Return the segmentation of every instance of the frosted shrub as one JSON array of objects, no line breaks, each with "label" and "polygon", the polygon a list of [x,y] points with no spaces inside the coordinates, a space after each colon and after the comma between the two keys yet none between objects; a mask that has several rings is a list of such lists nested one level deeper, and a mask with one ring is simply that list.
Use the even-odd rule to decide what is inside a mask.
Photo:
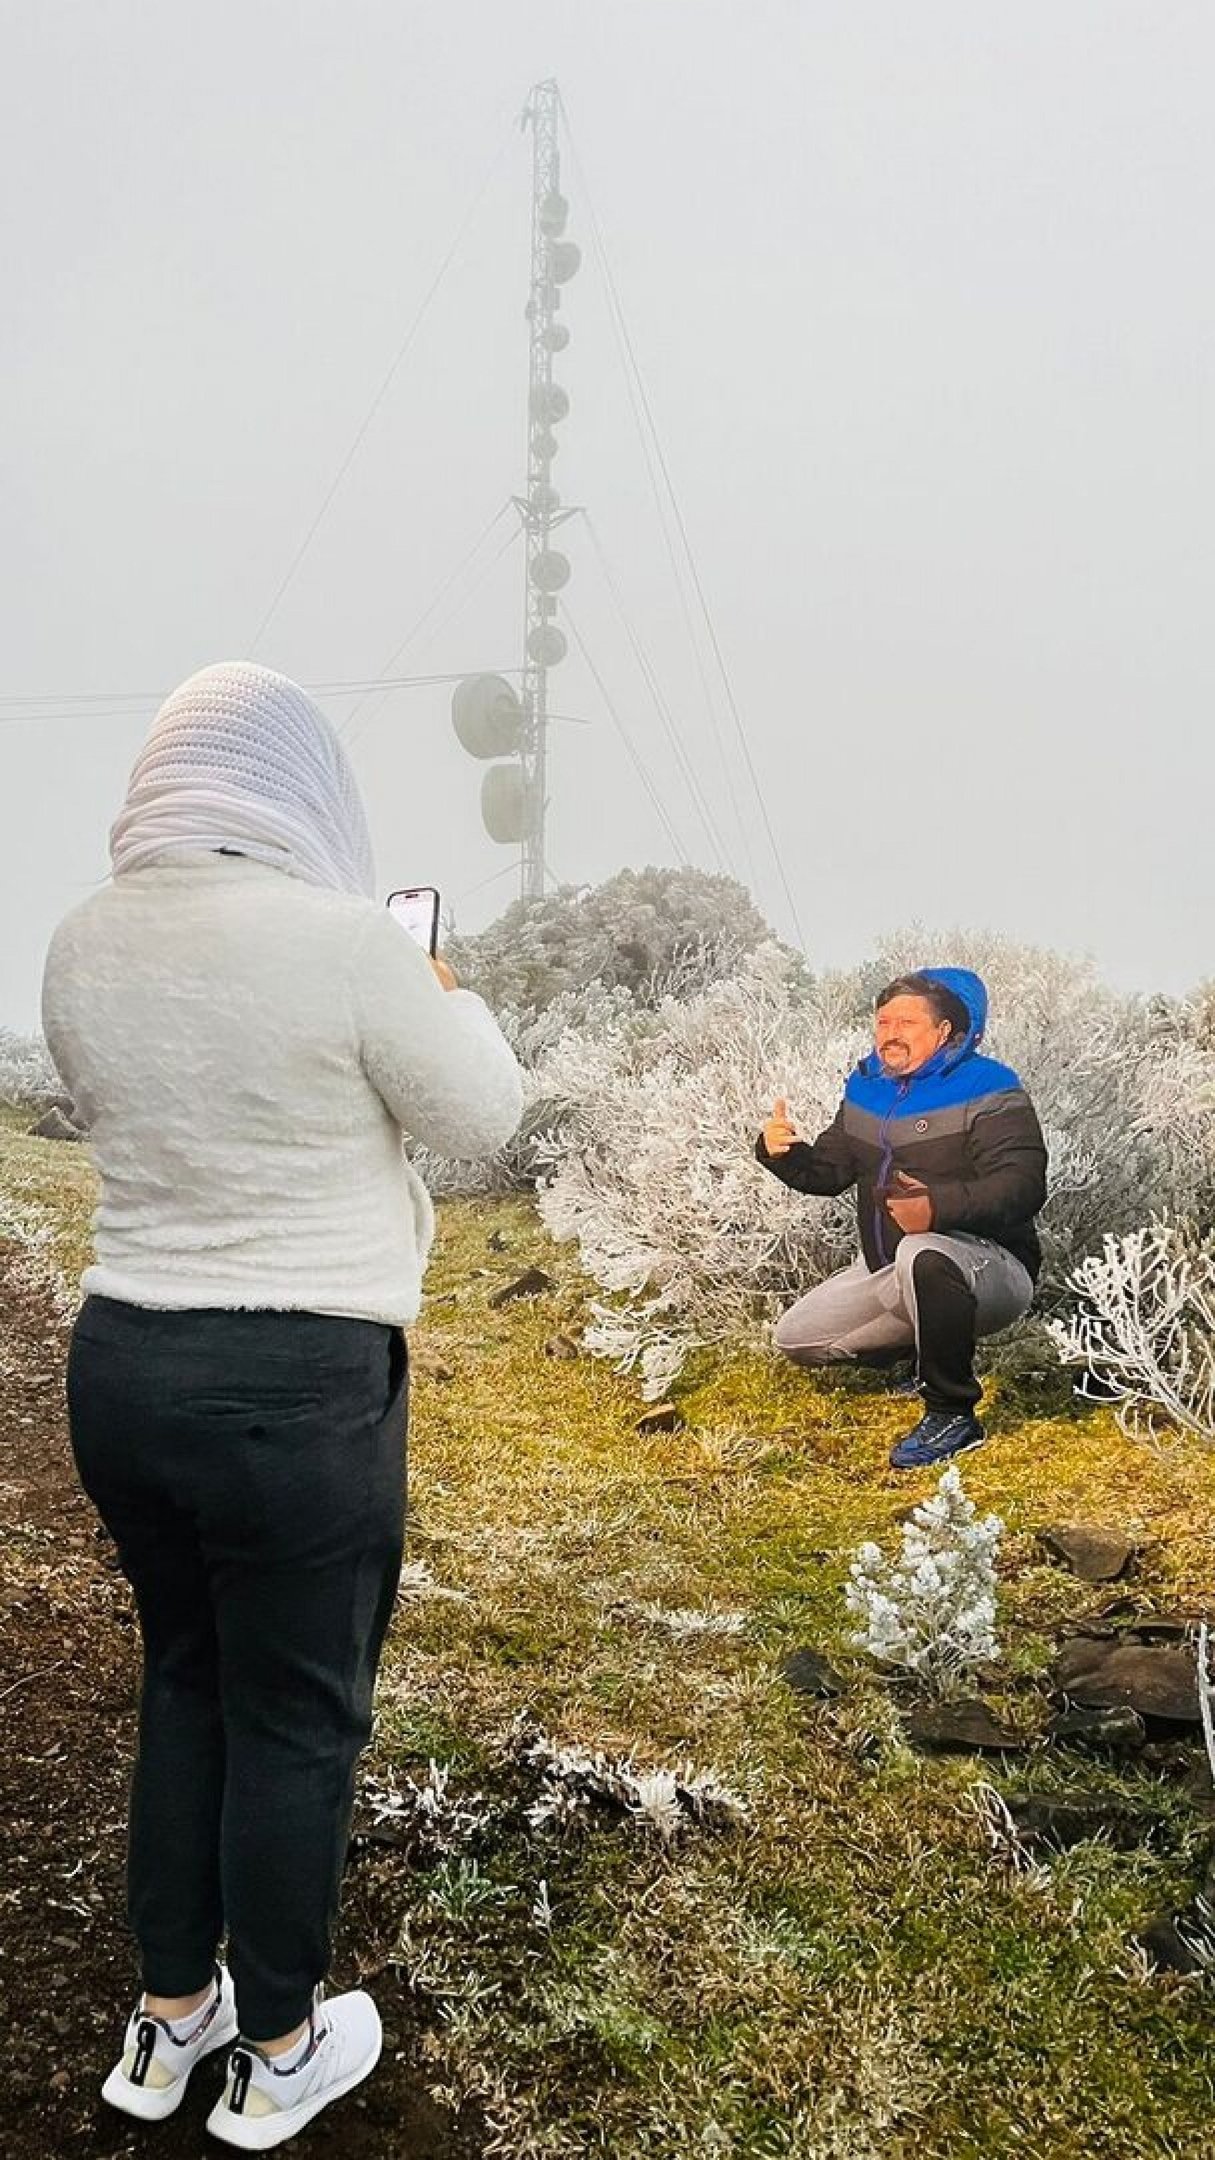
[{"label": "frosted shrub", "polygon": [[1100,1253],[1087,1256],[1073,1272],[1071,1283],[1080,1310],[1068,1320],[1054,1322],[1051,1331],[1062,1359],[1094,1374],[1116,1400],[1119,1424],[1137,1437],[1151,1434],[1161,1418],[1207,1441],[1215,1441],[1215,1237],[1200,1238],[1191,1227],[1161,1219],[1121,1237],[1106,1236]]},{"label": "frosted shrub", "polygon": [[60,1091],[60,1084],[44,1042],[38,1037],[27,1037],[0,1026],[0,1102],[35,1107],[49,1104]]},{"label": "frosted shrub", "polygon": [[447,950],[458,975],[496,1008],[539,1013],[559,998],[597,986],[623,989],[634,1002],[654,1005],[667,990],[684,995],[733,970],[742,956],[773,935],[746,889],[732,878],[691,868],[651,868],[623,870],[594,888],[564,887],[540,899],[516,900],[483,933],[451,940]]},{"label": "frosted shrub", "polygon": [[[587,1346],[637,1377],[647,1400],[667,1393],[697,1345],[760,1340],[778,1311],[851,1257],[856,1245],[852,1195],[825,1202],[790,1193],[753,1160],[753,1138],[777,1093],[788,1095],[801,1130],[811,1138],[832,1118],[850,1067],[871,1042],[873,997],[888,980],[914,966],[952,963],[977,969],[989,986],[994,1017],[985,1048],[1020,1071],[1044,1125],[1050,1161],[1039,1306],[1064,1318],[1074,1302],[1073,1272],[1110,1237],[1126,1238],[1154,1216],[1215,1219],[1215,998],[1198,994],[1191,1002],[1125,997],[1100,984],[1089,963],[985,934],[906,929],[885,940],[865,967],[810,979],[797,959],[771,941],[727,963],[692,934],[706,932],[705,893],[652,895],[643,877],[585,897],[518,926],[549,955],[542,968],[529,941],[517,968],[517,985],[558,984],[591,961],[610,928],[608,980],[564,989],[539,1010],[507,1013],[506,1024],[525,1071],[526,1105],[520,1132],[492,1165],[453,1165],[418,1156],[429,1183],[440,1193],[539,1185],[543,1217],[554,1236],[574,1241],[596,1289]],[[628,957],[629,937],[652,902],[667,926],[651,942],[662,964],[645,977]],[[506,931],[487,938],[486,959],[505,984],[516,980]],[[576,921],[576,953],[561,955],[560,936]]]},{"label": "frosted shrub", "polygon": [[917,1508],[903,1528],[901,1553],[889,1560],[875,1543],[863,1543],[855,1556],[846,1591],[846,1603],[859,1624],[852,1640],[881,1663],[909,1671],[940,1699],[958,1694],[974,1670],[996,1657],[996,1558],[1004,1525],[996,1514],[980,1520],[955,1465],[945,1471],[934,1497]]},{"label": "frosted shrub", "polygon": [[841,1079],[864,1039],[825,1014],[780,948],[770,945],[748,959],[737,975],[684,1002],[669,998],[645,1021],[622,1021],[576,1055],[567,1040],[544,1067],[555,1130],[538,1151],[550,1173],[539,1198],[542,1216],[554,1237],[576,1240],[586,1272],[619,1303],[597,1302],[588,1345],[641,1377],[647,1399],[665,1392],[694,1344],[757,1331],[776,1305],[845,1260],[850,1250],[851,1208],[847,1200],[810,1206],[759,1169],[752,1141],[778,1087],[788,1088],[809,1131],[833,1115]]},{"label": "frosted shrub", "polygon": [[825,1203],[787,1192],[752,1160],[752,1138],[777,1092],[788,1095],[803,1132],[812,1137],[833,1115],[849,1069],[871,1040],[872,1000],[880,986],[915,962],[972,966],[988,981],[996,1019],[984,1047],[1018,1068],[1042,1118],[1051,1159],[1040,1302],[1059,1314],[1070,1304],[1069,1274],[1106,1234],[1127,1235],[1155,1211],[1215,1211],[1215,1048],[1188,1006],[1119,996],[1097,982],[1089,964],[996,938],[963,933],[932,937],[912,929],[889,941],[866,969],[810,981],[775,946],[759,949],[734,975],[687,1000],[667,1000],[643,1021],[622,1019],[574,1057],[568,1040],[551,1066],[550,1131],[539,1133],[535,1157],[551,1171],[541,1208],[554,1235],[577,1239],[584,1267],[605,1294],[595,1307],[588,1345],[639,1376],[650,1400],[668,1390],[695,1345],[756,1335],[757,1326],[850,1257],[856,1243],[851,1197]]},{"label": "frosted shrub", "polygon": [[496,1015],[523,1069],[524,1103],[519,1127],[509,1143],[488,1161],[464,1162],[447,1159],[419,1146],[411,1147],[411,1157],[435,1197],[532,1189],[560,1143],[574,1106],[594,1092],[607,1058],[618,1052],[627,1032],[643,1035],[655,1025],[626,989],[596,985],[561,994],[539,1012],[505,1008]]}]

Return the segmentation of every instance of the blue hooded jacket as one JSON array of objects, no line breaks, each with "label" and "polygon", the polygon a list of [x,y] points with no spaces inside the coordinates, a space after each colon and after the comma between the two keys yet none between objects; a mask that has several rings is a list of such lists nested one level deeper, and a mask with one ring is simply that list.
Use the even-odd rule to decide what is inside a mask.
[{"label": "blue hooded jacket", "polygon": [[762,1163],[794,1189],[827,1196],[857,1185],[861,1246],[871,1270],[890,1264],[904,1234],[889,1212],[888,1201],[897,1173],[904,1172],[926,1186],[932,1205],[932,1229],[992,1238],[1014,1253],[1035,1279],[1042,1259],[1033,1221],[1046,1199],[1046,1150],[1039,1122],[1016,1072],[980,1052],[988,1014],[988,993],[979,975],[962,968],[926,968],[916,972],[959,998],[971,1021],[965,1035],[947,1044],[918,1069],[900,1078],[886,1072],[876,1051],[862,1059],[848,1079],[836,1120],[811,1144],[799,1141],[784,1155],[769,1159],[761,1135],[756,1152]]}]

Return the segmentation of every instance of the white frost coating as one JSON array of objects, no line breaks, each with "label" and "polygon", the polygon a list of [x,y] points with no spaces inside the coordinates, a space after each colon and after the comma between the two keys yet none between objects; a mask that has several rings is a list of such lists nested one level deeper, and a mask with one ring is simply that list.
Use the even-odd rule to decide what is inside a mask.
[{"label": "white frost coating", "polygon": [[1117,1417],[1124,1430],[1137,1437],[1156,1437],[1160,1418],[1209,1442],[1215,1440],[1215,1238],[1200,1239],[1190,1226],[1159,1219],[1123,1237],[1106,1236],[1101,1253],[1090,1255],[1073,1271],[1069,1285],[1081,1303],[1078,1313],[1066,1322],[1051,1322],[1051,1331],[1063,1361],[1086,1369],[1077,1392],[1085,1394],[1087,1373],[1094,1372],[1117,1402]]},{"label": "white frost coating", "polygon": [[949,962],[978,969],[990,987],[994,1021],[984,1049],[1015,1066],[1035,1102],[1048,1143],[1050,1197],[1041,1221],[1046,1305],[1065,1296],[1068,1273],[1109,1234],[1123,1237],[1160,1211],[1209,1221],[1215,1211],[1215,1033],[1200,1003],[1126,998],[1100,985],[1087,965],[1047,952],[965,932],[931,936],[911,929],[891,938],[864,969],[808,983],[793,973],[777,948],[760,948],[729,978],[652,1010],[566,1009],[567,1026],[520,1041],[530,1099],[527,1168],[549,1181],[540,1205],[554,1235],[577,1240],[583,1264],[605,1296],[594,1309],[587,1346],[639,1377],[649,1400],[666,1393],[698,1344],[754,1338],[780,1309],[853,1256],[856,1240],[852,1195],[821,1202],[790,1192],[753,1162],[751,1142],[776,1093],[787,1094],[802,1131],[811,1138],[831,1120],[854,1057],[870,1040],[869,1014],[876,989],[909,966]]},{"label": "white frost coating", "polygon": [[956,1694],[974,1670],[996,1657],[996,1558],[1004,1525],[994,1513],[980,1521],[955,1465],[945,1471],[934,1497],[917,1508],[903,1528],[901,1554],[891,1561],[872,1541],[861,1545],[855,1556],[845,1595],[849,1610],[860,1623],[852,1639],[881,1663],[911,1671],[939,1698]]}]

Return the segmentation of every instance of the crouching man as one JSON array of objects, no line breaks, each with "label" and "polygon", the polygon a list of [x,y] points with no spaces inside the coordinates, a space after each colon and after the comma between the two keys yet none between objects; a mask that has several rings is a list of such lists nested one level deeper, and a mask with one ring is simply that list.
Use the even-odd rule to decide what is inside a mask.
[{"label": "crouching man", "polygon": [[1038,1118],[1014,1071],[979,1053],[987,1016],[987,992],[977,974],[946,968],[916,972],[892,982],[876,1000],[875,1049],[850,1075],[836,1119],[812,1144],[799,1138],[785,1102],[779,1100],[756,1145],[757,1158],[789,1187],[809,1195],[832,1196],[856,1185],[861,1253],[853,1264],[801,1298],[777,1323],[775,1343],[793,1361],[810,1366],[842,1361],[884,1367],[914,1354],[924,1410],[919,1425],[892,1450],[891,1464],[900,1470],[934,1465],[982,1444],[985,1432],[975,1413],[982,1391],[974,1372],[975,1338],[1000,1332],[1030,1309],[1041,1258],[1034,1220],[1046,1199],[1046,1150]]}]

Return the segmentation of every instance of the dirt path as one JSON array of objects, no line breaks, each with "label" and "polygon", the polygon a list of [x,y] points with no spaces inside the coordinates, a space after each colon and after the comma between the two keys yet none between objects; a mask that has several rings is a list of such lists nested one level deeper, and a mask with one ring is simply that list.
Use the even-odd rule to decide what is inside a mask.
[{"label": "dirt path", "polygon": [[[221,2087],[219,2065],[202,2066],[178,2115],[162,2127],[138,2127],[100,2102],[97,2089],[113,2058],[136,1983],[133,1950],[122,1920],[126,1785],[133,1742],[140,1657],[131,1601],[89,1504],[76,1485],[67,1439],[63,1384],[67,1329],[17,1249],[0,1245],[0,1801],[5,1860],[0,1879],[0,2023],[5,2035],[5,2076],[0,2085],[0,2148],[5,2160],[83,2160],[134,2153],[184,2160],[225,2149],[205,2137],[203,2121]],[[456,2123],[429,2098],[418,2059],[441,2063],[440,2046],[393,1967],[373,1865],[361,1864],[349,1880],[332,1986],[373,1979],[387,2034],[384,2059],[365,2093],[322,2118],[290,2149],[347,2160],[472,2160],[482,2145],[471,2126]]]}]

